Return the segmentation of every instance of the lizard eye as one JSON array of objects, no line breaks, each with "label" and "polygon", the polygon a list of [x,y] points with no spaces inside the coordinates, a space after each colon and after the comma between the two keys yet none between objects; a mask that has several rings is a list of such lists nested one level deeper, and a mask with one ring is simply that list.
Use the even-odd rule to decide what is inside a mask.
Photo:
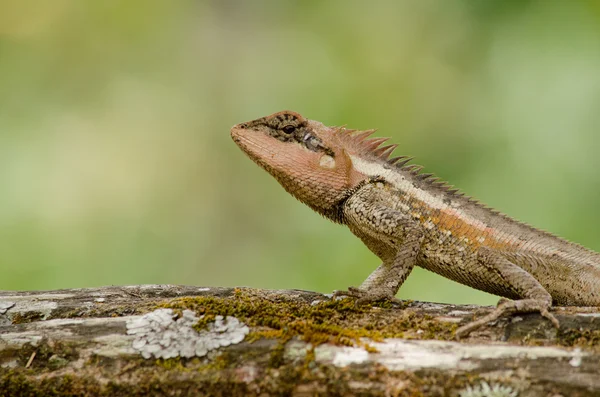
[{"label": "lizard eye", "polygon": [[295,132],[296,128],[295,126],[291,125],[287,125],[282,128],[283,132],[287,134],[291,134]]}]

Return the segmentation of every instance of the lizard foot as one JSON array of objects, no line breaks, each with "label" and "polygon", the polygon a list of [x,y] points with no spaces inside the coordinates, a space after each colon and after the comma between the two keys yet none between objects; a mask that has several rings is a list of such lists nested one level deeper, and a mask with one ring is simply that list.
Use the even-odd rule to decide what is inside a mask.
[{"label": "lizard foot", "polygon": [[515,301],[511,301],[506,299],[501,299],[496,309],[487,315],[477,320],[471,322],[457,329],[455,335],[456,339],[460,339],[476,329],[505,315],[538,311],[542,316],[550,321],[554,327],[559,328],[559,322],[554,315],[549,312],[549,304],[543,301],[528,299]]},{"label": "lizard foot", "polygon": [[356,287],[349,287],[347,291],[334,291],[333,294],[334,297],[342,296],[354,298],[356,299],[355,304],[357,306],[363,305],[379,301],[388,300],[394,303],[401,303],[401,301],[394,296],[388,293],[384,292],[368,292],[360,289]]}]

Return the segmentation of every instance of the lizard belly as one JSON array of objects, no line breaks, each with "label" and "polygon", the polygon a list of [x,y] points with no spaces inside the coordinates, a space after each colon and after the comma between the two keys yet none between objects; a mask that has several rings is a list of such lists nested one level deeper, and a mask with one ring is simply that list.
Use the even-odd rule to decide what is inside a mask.
[{"label": "lizard belly", "polygon": [[[454,240],[451,244],[446,244],[448,239],[442,243],[429,234],[423,243],[422,249],[417,259],[416,265],[420,267],[467,286],[493,294],[513,299],[518,299],[508,284],[496,273],[491,271],[477,263],[477,252],[463,243]],[[376,255],[385,262],[393,259],[398,246],[402,244],[401,239],[390,243],[386,236],[374,236],[350,225],[350,230]],[[455,240],[451,236],[449,239]]]},{"label": "lizard belly", "polygon": [[464,285],[493,294],[513,299],[520,298],[514,293],[509,284],[496,273],[479,264],[477,258],[477,251],[468,246],[457,241],[451,244],[439,244],[428,240],[424,244],[417,263],[418,266]]}]

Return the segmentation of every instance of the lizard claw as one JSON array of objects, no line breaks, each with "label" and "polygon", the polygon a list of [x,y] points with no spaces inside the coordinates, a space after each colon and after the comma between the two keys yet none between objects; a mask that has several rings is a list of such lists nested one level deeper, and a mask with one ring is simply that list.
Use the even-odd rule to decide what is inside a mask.
[{"label": "lizard claw", "polygon": [[558,329],[560,327],[560,323],[559,322],[554,315],[553,315],[546,309],[542,309],[541,311],[540,309],[540,314],[545,318],[549,320],[553,325],[554,327]]},{"label": "lizard claw", "polygon": [[349,287],[348,290],[337,290],[333,291],[333,297],[342,297],[359,298],[363,296],[363,292],[357,288],[355,287]]},{"label": "lizard claw", "polygon": [[334,291],[333,294],[334,297],[342,296],[354,298],[356,299],[355,304],[357,306],[368,304],[379,301],[388,300],[396,304],[400,304],[401,300],[397,299],[395,296],[384,293],[373,293],[362,290],[356,287],[349,287],[347,291]]},{"label": "lizard claw", "polygon": [[560,324],[556,317],[549,312],[544,302],[535,301],[529,300],[513,301],[505,299],[501,299],[495,310],[480,319],[473,321],[461,327],[456,330],[455,337],[457,340],[467,335],[474,330],[507,314],[511,314],[523,312],[539,311],[541,315],[552,323],[554,327],[559,328]]}]

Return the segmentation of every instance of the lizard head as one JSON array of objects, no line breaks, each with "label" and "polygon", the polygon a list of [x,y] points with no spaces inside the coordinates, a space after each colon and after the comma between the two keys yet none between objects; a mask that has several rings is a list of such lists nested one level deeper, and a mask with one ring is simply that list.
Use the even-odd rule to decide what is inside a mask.
[{"label": "lizard head", "polygon": [[340,137],[341,127],[328,127],[318,122],[307,119],[295,112],[285,111],[258,119],[232,126],[231,135],[236,144],[256,163],[271,174],[289,193],[321,214],[339,222],[339,205],[348,195],[366,176],[355,171]]}]

